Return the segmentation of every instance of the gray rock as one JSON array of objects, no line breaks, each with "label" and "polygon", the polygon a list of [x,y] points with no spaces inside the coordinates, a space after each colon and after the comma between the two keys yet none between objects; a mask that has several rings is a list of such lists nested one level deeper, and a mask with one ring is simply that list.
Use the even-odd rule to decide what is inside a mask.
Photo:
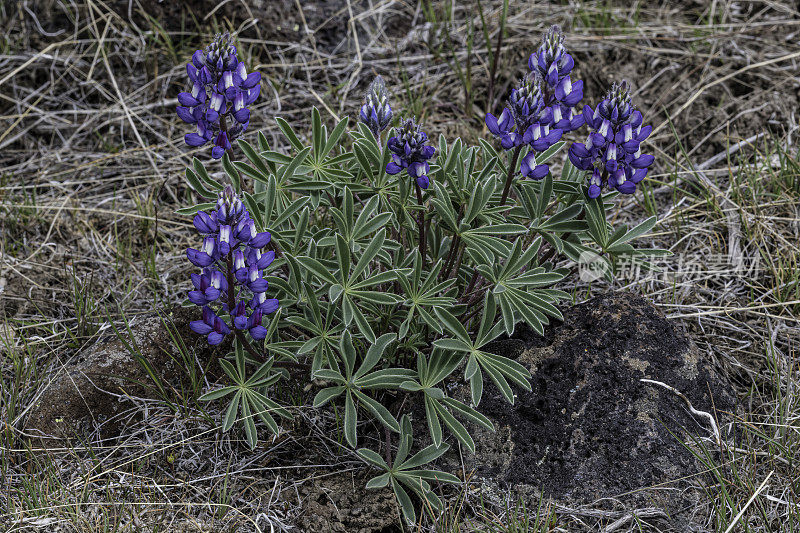
[{"label": "gray rock", "polygon": [[[131,407],[133,403],[124,401],[128,397],[158,398],[158,390],[141,361],[146,361],[161,381],[168,385],[178,385],[186,376],[186,372],[179,362],[182,356],[170,337],[170,329],[182,337],[185,346],[191,347],[200,337],[189,330],[188,322],[197,318],[197,309],[186,309],[177,306],[172,310],[131,319],[130,330],[123,326],[117,334],[112,331],[91,346],[74,355],[62,365],[54,367],[52,372],[45,378],[25,418],[23,428],[26,434],[45,439],[61,439],[86,434],[98,428],[104,436],[116,434],[121,421],[116,418],[119,413]],[[206,344],[198,353],[207,360],[211,353]],[[188,350],[193,357],[197,354],[194,350]],[[165,323],[172,325],[168,330]]]}]

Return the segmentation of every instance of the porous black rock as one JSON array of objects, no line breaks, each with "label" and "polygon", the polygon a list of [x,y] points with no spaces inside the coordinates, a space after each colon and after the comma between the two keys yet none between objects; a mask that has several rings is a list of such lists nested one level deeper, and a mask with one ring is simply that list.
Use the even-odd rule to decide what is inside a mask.
[{"label": "porous black rock", "polygon": [[682,399],[662,386],[640,381],[644,378],[663,383],[683,393],[697,410],[706,411],[723,420],[735,407],[735,396],[728,382],[685,334],[650,302],[637,295],[622,292],[606,294],[566,310],[563,322],[550,327],[543,338],[523,327],[514,338],[496,342],[491,348],[496,353],[515,359],[532,371],[532,391],[519,390],[514,405],[510,405],[493,389],[486,390],[478,409],[495,422],[496,432],[479,432],[476,454],[466,458],[467,464],[480,478],[573,505],[587,504],[605,497],[640,505],[652,505],[655,498],[672,511],[692,504],[686,500],[691,492],[682,490],[682,483],[704,469],[683,443],[714,434],[707,418],[692,415]]}]

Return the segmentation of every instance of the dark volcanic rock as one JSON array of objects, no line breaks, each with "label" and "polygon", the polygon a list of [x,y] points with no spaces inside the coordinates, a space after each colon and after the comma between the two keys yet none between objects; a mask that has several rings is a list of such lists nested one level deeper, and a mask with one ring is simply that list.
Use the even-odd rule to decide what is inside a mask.
[{"label": "dark volcanic rock", "polygon": [[704,437],[711,433],[706,420],[693,418],[683,401],[665,388],[639,381],[644,378],[662,382],[684,393],[696,409],[713,413],[734,410],[735,400],[730,387],[685,335],[679,332],[653,305],[641,297],[625,293],[612,293],[573,307],[564,314],[565,322],[551,328],[544,339],[526,331],[519,338],[497,343],[495,352],[514,358],[529,367],[533,375],[531,392],[521,391],[512,407],[492,389],[485,393],[479,409],[495,421],[497,432],[479,434],[477,456],[469,459],[479,475],[497,482],[539,491],[562,502],[581,505],[607,496],[653,504],[653,496],[637,489],[663,484],[667,487],[666,507],[675,508],[688,502],[675,500],[676,480],[699,473],[699,465],[682,443],[686,431]]},{"label": "dark volcanic rock", "polygon": [[[124,401],[126,397],[158,398],[158,390],[139,358],[147,361],[160,380],[168,385],[177,386],[186,376],[186,370],[180,365],[181,357],[171,338],[169,329],[181,337],[186,347],[201,338],[189,330],[188,322],[197,318],[197,310],[176,307],[172,310],[131,319],[129,330],[123,327],[117,335],[112,331],[93,345],[73,356],[44,380],[42,386],[26,416],[24,430],[27,435],[44,438],[67,438],[80,434],[86,434],[99,427],[105,437],[114,435],[121,421],[114,418],[122,411],[131,407],[133,403]],[[203,350],[198,351],[207,361],[211,354],[206,344],[200,343]],[[195,356],[195,351],[190,349],[190,355]],[[172,325],[168,330],[164,323]]]}]

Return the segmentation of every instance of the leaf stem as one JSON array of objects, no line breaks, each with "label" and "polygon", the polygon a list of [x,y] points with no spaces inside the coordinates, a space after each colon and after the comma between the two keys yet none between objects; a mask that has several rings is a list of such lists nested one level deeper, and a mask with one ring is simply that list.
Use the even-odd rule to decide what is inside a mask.
[{"label": "leaf stem", "polygon": [[417,200],[421,208],[418,217],[419,241],[419,249],[422,259],[423,266],[425,265],[426,257],[426,242],[425,219],[425,212],[422,191],[415,179],[415,185]]}]

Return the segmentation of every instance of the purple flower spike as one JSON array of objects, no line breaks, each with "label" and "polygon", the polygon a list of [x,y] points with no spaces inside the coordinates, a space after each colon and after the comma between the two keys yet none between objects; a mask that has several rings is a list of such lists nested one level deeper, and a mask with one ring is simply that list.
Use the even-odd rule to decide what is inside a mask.
[{"label": "purple flower spike", "polygon": [[[219,160],[226,151],[232,150],[232,144],[248,127],[251,115],[249,107],[259,97],[261,75],[257,72],[248,73],[244,64],[238,60],[237,51],[229,34],[225,33],[216,36],[213,42],[204,50],[196,51],[187,67],[187,75],[191,83],[191,90],[177,95],[180,106],[176,108],[176,112],[181,120],[190,124],[197,124],[198,132],[185,135],[187,145],[195,147],[202,146],[213,140],[212,157]],[[227,126],[223,132],[223,124]]]},{"label": "purple flower spike", "polygon": [[384,82],[381,76],[376,76],[370,85],[365,95],[364,103],[360,110],[359,117],[362,123],[366,125],[377,139],[380,135],[389,125],[393,116],[393,112],[389,103],[389,95]]},{"label": "purple flower spike", "polygon": [[634,109],[631,103],[630,88],[624,80],[621,84],[614,84],[606,96],[594,110],[589,105],[585,106],[581,116],[592,130],[585,143],[573,143],[569,150],[569,159],[577,168],[586,171],[592,170],[587,193],[590,198],[596,198],[601,194],[604,179],[608,187],[624,194],[634,194],[637,185],[646,175],[649,167],[654,161],[654,155],[641,153],[641,144],[652,132],[652,126],[642,126],[643,117],[640,112]]},{"label": "purple flower spike", "polygon": [[555,117],[553,126],[561,130],[565,133],[576,129],[583,125],[583,120],[574,120],[573,113],[577,105],[583,96],[583,80],[572,81],[570,74],[574,67],[574,60],[564,45],[564,36],[559,26],[553,26],[546,33],[538,50],[529,56],[528,65],[531,71],[543,81],[543,89],[546,94],[546,104],[553,109]]},{"label": "purple flower spike", "polygon": [[266,337],[267,330],[261,326],[262,316],[278,310],[279,304],[276,299],[267,298],[268,283],[263,277],[263,270],[271,264],[275,256],[274,251],[263,251],[264,247],[270,242],[270,234],[266,232],[256,233],[255,224],[241,200],[229,186],[219,194],[215,209],[209,213],[199,211],[194,218],[194,226],[203,236],[203,245],[198,249],[187,249],[187,257],[194,265],[202,268],[202,272],[190,274],[194,290],[189,291],[188,297],[191,302],[203,308],[203,318],[190,323],[191,330],[206,336],[210,345],[218,344],[231,332],[231,328],[250,333],[251,338],[259,342]]},{"label": "purple flower spike", "polygon": [[387,164],[386,173],[394,175],[405,169],[410,177],[414,178],[417,185],[422,189],[427,189],[430,182],[428,175],[430,168],[428,160],[435,156],[436,151],[433,146],[427,145],[428,137],[412,119],[407,119],[398,127],[393,130],[393,135],[388,141],[387,145],[392,154],[392,161]]},{"label": "purple flower spike", "polygon": [[564,46],[564,36],[559,26],[552,26],[544,36],[540,48],[529,57],[528,65],[531,71],[538,71],[541,76],[546,79],[549,85],[554,86],[558,81],[571,72],[574,66],[573,59]]}]

